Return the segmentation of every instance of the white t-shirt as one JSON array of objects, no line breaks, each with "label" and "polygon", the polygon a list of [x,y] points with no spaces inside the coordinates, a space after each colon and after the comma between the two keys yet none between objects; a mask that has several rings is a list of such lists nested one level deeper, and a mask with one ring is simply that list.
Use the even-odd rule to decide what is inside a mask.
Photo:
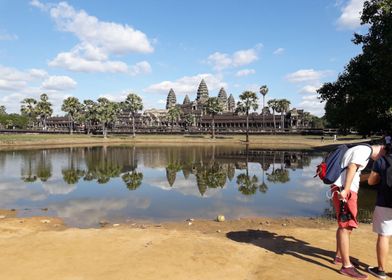
[{"label": "white t-shirt", "polygon": [[[342,159],[341,168],[346,167],[352,163],[360,165],[355,174],[351,185],[350,190],[357,193],[359,188],[360,176],[361,171],[367,166],[372,150],[369,146],[362,145],[358,145],[351,148],[347,150]],[[334,183],[335,185],[339,186],[343,186],[346,178],[347,169],[345,169]]]}]

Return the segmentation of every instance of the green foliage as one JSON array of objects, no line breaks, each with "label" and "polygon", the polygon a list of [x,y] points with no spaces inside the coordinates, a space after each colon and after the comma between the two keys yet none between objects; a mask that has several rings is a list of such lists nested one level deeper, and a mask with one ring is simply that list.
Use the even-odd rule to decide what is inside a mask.
[{"label": "green foliage", "polygon": [[70,133],[72,134],[74,127],[74,122],[76,115],[81,113],[82,108],[82,104],[79,102],[78,98],[74,97],[69,97],[64,100],[62,105],[61,110],[67,113],[70,119],[71,123]]},{"label": "green foliage", "polygon": [[392,75],[391,67],[392,63],[392,0],[370,0],[364,2],[364,7],[361,18],[361,24],[366,24],[370,25],[368,33],[363,35],[355,34],[353,42],[356,44],[361,44],[363,53],[351,59],[351,60],[335,82],[325,84],[318,90],[321,100],[326,101],[326,120],[333,126],[346,130],[353,128],[364,134],[381,130],[387,130],[392,128],[392,100],[391,95],[392,89],[391,85]]},{"label": "green foliage", "polygon": [[212,116],[212,126],[211,124],[212,130],[212,138],[215,138],[215,115],[219,114],[219,113],[223,112],[224,108],[223,108],[222,104],[217,97],[212,97],[208,98],[206,106],[206,112]]},{"label": "green foliage", "polygon": [[255,111],[258,107],[258,98],[255,92],[249,91],[245,91],[239,96],[240,100],[237,104],[236,112],[238,113],[239,112],[246,113],[246,142],[250,141],[249,140],[249,112],[252,108]]},{"label": "green foliage", "polygon": [[129,112],[129,116],[132,120],[132,129],[133,137],[135,137],[135,115],[138,111],[143,110],[143,105],[141,97],[133,93],[129,93],[131,94],[128,94],[126,100],[120,104],[121,111],[125,111]]},{"label": "green foliage", "polygon": [[107,128],[112,125],[114,125],[115,121],[117,120],[117,116],[120,110],[120,107],[118,103],[112,102],[110,101],[106,98],[102,97],[97,100],[98,102],[95,109],[95,112],[97,120],[101,123],[103,131],[103,134],[106,139],[107,135]]},{"label": "green foliage", "polygon": [[1,126],[7,129],[17,128],[19,129],[23,129],[27,128],[27,127],[29,120],[27,116],[22,116],[18,114],[0,114],[0,122]]},{"label": "green foliage", "polygon": [[131,171],[133,172],[129,172],[123,175],[122,174],[122,179],[126,185],[129,190],[135,190],[141,186],[143,178],[143,174],[141,172]]},{"label": "green foliage", "polygon": [[40,117],[39,118],[44,129],[46,129],[46,120],[51,116],[53,112],[52,105],[48,100],[49,99],[47,94],[44,93],[40,95],[40,100],[39,100],[34,108],[35,114]]}]

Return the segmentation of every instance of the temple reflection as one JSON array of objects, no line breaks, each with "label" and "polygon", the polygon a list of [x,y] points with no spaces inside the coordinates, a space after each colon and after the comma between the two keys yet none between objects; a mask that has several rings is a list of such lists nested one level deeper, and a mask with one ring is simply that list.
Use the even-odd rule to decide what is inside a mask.
[{"label": "temple reflection", "polygon": [[[63,159],[61,163],[61,176],[64,182],[71,185],[77,184],[81,181],[93,181],[99,184],[105,184],[116,178],[120,178],[128,190],[135,190],[142,186],[145,169],[164,169],[167,182],[170,187],[176,187],[176,179],[180,176],[186,180],[194,180],[201,196],[203,196],[208,189],[223,188],[230,182],[235,181],[239,192],[245,195],[252,195],[258,192],[263,193],[267,192],[271,184],[290,182],[290,170],[302,169],[310,164],[311,160],[310,153],[303,151],[272,151],[252,149],[246,146],[232,147],[211,145],[213,146],[171,146],[165,147],[153,146],[149,147],[143,146],[123,146],[89,147],[24,151],[19,153],[23,159],[23,163],[21,167],[21,179],[25,182],[47,181],[53,175],[52,163],[59,158]],[[249,170],[250,166],[259,166],[257,170]]]}]

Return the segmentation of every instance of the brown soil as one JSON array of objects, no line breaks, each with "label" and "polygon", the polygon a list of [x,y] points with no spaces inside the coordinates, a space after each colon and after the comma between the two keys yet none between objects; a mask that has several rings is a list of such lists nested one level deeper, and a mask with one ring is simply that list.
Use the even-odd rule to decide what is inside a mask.
[{"label": "brown soil", "polygon": [[[25,219],[15,218],[8,218],[7,213],[3,212],[6,217],[0,220],[0,279],[11,280],[27,279],[32,280],[52,279],[64,280],[179,279],[328,279],[349,279],[337,272],[340,267],[330,263],[334,255],[336,226],[334,221],[304,218],[282,218],[278,219],[260,218],[251,218],[222,222],[197,220],[158,224],[133,223],[117,225],[108,225],[100,229],[85,229],[65,228],[59,220],[47,217],[37,217]],[[357,258],[362,268],[376,263],[375,250],[376,235],[371,231],[371,225],[363,225],[351,235],[352,257]]]}]

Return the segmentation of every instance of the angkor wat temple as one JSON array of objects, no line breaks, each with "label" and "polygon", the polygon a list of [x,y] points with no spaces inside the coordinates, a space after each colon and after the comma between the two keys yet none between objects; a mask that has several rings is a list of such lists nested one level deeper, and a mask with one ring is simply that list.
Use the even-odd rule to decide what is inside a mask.
[{"label": "angkor wat temple", "polygon": [[[212,116],[206,113],[206,104],[209,97],[208,86],[202,79],[197,90],[195,101],[191,101],[187,94],[181,104],[178,104],[176,95],[173,89],[170,89],[167,98],[166,109],[147,109],[142,113],[137,114],[135,120],[136,130],[139,132],[198,132],[209,131],[212,121]],[[292,131],[310,128],[310,120],[305,117],[310,115],[303,110],[294,108],[282,114],[276,114],[272,113],[270,108],[267,106],[262,109],[262,113],[252,112],[249,116],[249,128],[250,132],[270,131],[274,129],[281,131],[287,129]],[[244,132],[246,128],[246,115],[235,112],[236,106],[236,101],[231,93],[228,97],[226,91],[222,86],[218,94],[218,99],[223,108],[223,112],[215,116],[215,127],[217,132]],[[132,127],[128,112],[125,112],[119,115],[116,124],[111,128],[111,132],[128,133]],[[65,130],[69,128],[69,121],[67,117],[53,117],[47,120],[48,130]],[[170,119],[168,112],[173,107],[178,107],[181,115],[175,120]],[[100,126],[98,124],[94,127],[99,130]],[[191,115],[191,121],[188,119]]]},{"label": "angkor wat temple", "polygon": [[[170,108],[177,106],[181,112],[181,117],[173,122],[174,128],[186,128],[192,130],[208,130],[211,125],[212,117],[206,113],[206,104],[209,97],[208,87],[203,79],[199,85],[195,100],[192,102],[187,94],[182,103],[178,105],[175,91],[171,88],[167,96],[166,109],[161,110],[153,109],[145,110],[141,118],[143,125],[151,127],[170,127],[171,123],[167,117],[167,113]],[[262,113],[250,112],[249,121],[249,129],[255,131],[278,129],[298,129],[310,127],[310,122],[304,116],[304,110],[294,108],[281,115],[271,113],[270,108],[266,106],[262,109]],[[236,105],[236,101],[231,93],[228,98],[225,88],[221,87],[217,97],[224,110],[222,113],[215,116],[215,125],[218,131],[232,132],[243,131],[246,127],[246,115],[235,113]],[[186,121],[186,115],[194,115],[194,121],[189,128]]]}]

